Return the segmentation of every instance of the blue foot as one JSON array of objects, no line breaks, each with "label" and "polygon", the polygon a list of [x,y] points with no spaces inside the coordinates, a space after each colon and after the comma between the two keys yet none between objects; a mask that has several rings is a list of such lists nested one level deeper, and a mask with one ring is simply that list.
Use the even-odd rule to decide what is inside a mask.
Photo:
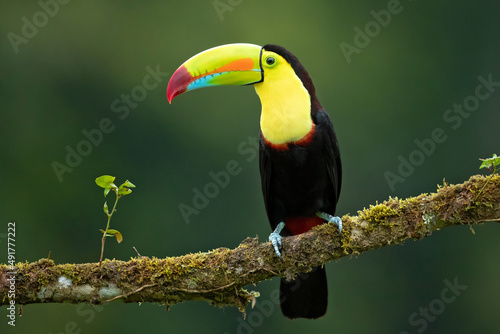
[{"label": "blue foot", "polygon": [[328,221],[328,223],[332,223],[336,225],[337,226],[339,230],[339,234],[341,234],[342,230],[342,222],[341,218],[337,216],[333,216],[329,214],[323,212],[320,212],[316,213],[317,216]]},{"label": "blue foot", "polygon": [[282,246],[282,241],[281,243],[282,237],[281,238],[280,233],[283,229],[285,224],[284,222],[280,222],[275,229],[269,236],[269,240],[272,244],[277,255],[281,260],[282,258],[279,250]]}]

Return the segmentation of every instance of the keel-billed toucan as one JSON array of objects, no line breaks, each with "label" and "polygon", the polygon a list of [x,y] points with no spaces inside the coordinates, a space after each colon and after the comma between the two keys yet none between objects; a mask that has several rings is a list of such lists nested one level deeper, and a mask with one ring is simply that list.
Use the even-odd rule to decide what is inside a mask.
[{"label": "keel-billed toucan", "polygon": [[[330,118],[317,99],[314,86],[308,73],[296,57],[283,47],[268,44],[263,47],[251,44],[230,44],[209,49],[194,56],[181,65],[171,77],[167,90],[167,96],[169,103],[175,96],[190,90],[217,85],[253,85],[261,101],[260,168],[262,188],[268,218],[274,232],[269,236],[277,255],[281,258],[281,233],[286,236],[299,234],[327,221],[336,224],[341,232],[342,220],[334,215],[341,187],[341,163],[338,143]],[[327,281],[324,267],[316,267],[310,272],[302,274],[291,281],[281,280],[280,293],[281,307],[284,315],[290,318],[317,318],[325,315],[327,304]]]}]

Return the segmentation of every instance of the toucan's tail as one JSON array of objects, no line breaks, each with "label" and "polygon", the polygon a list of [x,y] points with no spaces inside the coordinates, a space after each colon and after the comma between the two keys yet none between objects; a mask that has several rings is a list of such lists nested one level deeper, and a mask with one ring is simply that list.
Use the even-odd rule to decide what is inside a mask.
[{"label": "toucan's tail", "polygon": [[306,318],[313,319],[321,317],[326,313],[328,297],[328,292],[326,274],[324,267],[316,267],[310,272],[301,274],[292,281],[287,281],[282,278],[280,287],[281,305],[282,313],[289,318]]}]

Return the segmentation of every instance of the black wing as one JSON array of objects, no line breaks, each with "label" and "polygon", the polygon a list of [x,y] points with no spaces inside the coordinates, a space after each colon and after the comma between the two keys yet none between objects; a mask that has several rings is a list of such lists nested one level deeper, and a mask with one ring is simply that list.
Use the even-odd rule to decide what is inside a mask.
[{"label": "black wing", "polygon": [[273,206],[270,202],[271,198],[269,194],[270,183],[271,177],[271,172],[272,168],[269,154],[268,149],[265,144],[264,139],[261,133],[259,143],[259,163],[261,179],[261,184],[263,196],[266,212],[272,228],[274,230],[279,222],[274,222],[270,211]]},{"label": "black wing", "polygon": [[[335,206],[339,198],[341,189],[342,170],[339,146],[333,125],[326,111],[324,110],[320,110],[313,115],[313,119],[317,125],[324,129],[325,135],[323,139],[325,162],[330,182],[333,188],[335,197],[333,202]],[[333,215],[335,212],[326,212]]]}]

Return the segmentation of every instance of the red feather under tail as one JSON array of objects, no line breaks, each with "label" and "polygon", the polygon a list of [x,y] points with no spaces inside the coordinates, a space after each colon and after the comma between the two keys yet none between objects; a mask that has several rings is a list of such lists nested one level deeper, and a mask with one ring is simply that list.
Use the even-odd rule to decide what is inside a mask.
[{"label": "red feather under tail", "polygon": [[301,234],[306,232],[310,230],[314,227],[318,225],[322,224],[326,222],[325,220],[317,216],[311,217],[291,217],[285,219],[285,227],[294,235]]}]

